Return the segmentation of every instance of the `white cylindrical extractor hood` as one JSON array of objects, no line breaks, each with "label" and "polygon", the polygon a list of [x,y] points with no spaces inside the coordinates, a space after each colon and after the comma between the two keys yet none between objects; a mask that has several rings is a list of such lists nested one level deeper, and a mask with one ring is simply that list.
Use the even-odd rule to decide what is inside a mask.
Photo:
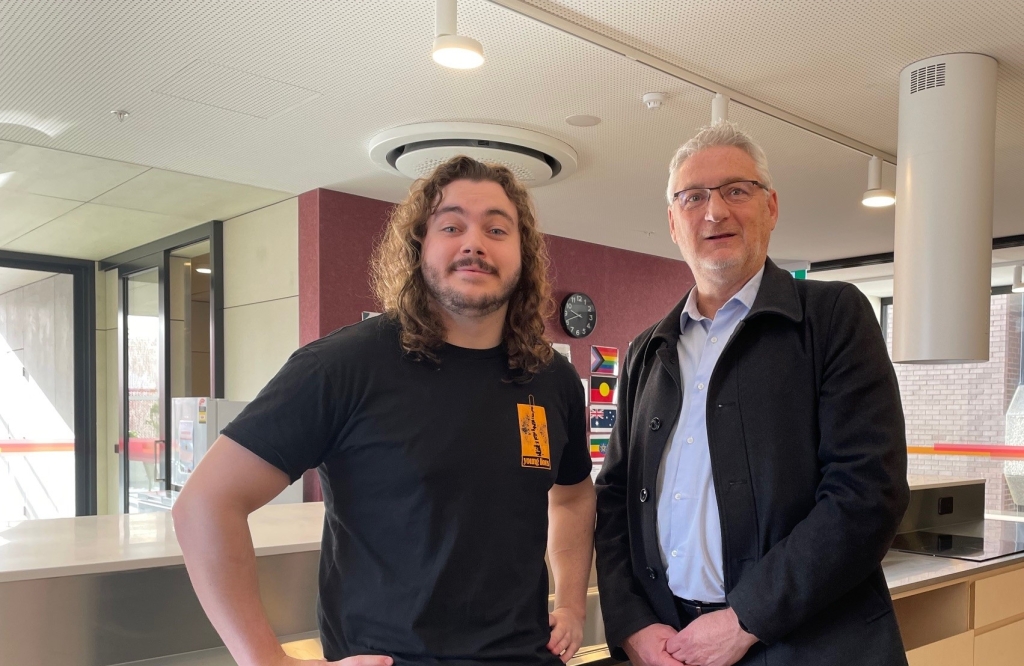
[{"label": "white cylindrical extractor hood", "polygon": [[991,57],[978,54],[951,54],[924,59],[905,68],[900,75],[893,315],[893,361],[905,363],[938,363],[987,361],[989,357],[989,312],[991,276],[995,112],[997,62]]}]

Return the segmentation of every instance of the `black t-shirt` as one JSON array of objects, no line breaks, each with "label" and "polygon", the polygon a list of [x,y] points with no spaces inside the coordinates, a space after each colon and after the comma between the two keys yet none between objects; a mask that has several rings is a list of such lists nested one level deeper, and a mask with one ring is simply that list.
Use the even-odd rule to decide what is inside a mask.
[{"label": "black t-shirt", "polygon": [[586,435],[584,391],[575,369],[560,355],[527,383],[512,383],[505,349],[474,350],[445,345],[438,364],[414,360],[400,348],[398,323],[384,315],[341,329],[296,351],[278,374],[223,432],[296,480],[307,470],[318,466],[326,508],[320,568],[319,620],[325,656],[329,661],[360,654],[390,654],[397,664],[561,664],[545,647],[550,635],[547,617],[548,578],[544,560],[547,537],[548,491],[554,483],[569,485],[583,481],[591,471]]}]

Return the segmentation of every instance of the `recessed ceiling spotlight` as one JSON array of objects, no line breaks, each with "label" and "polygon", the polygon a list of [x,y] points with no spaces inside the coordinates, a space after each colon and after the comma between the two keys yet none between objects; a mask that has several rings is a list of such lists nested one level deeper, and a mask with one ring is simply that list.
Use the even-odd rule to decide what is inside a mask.
[{"label": "recessed ceiling spotlight", "polygon": [[666,101],[667,97],[665,93],[655,92],[650,92],[643,95],[642,100],[648,109],[658,109]]},{"label": "recessed ceiling spotlight", "polygon": [[594,126],[600,123],[602,121],[599,117],[591,115],[580,114],[578,115],[572,115],[565,118],[566,123],[572,126],[581,127],[587,127]]},{"label": "recessed ceiling spotlight", "polygon": [[435,36],[432,53],[433,60],[440,65],[456,69],[471,69],[481,66],[484,61],[482,45],[472,38],[458,35],[457,30],[457,0],[437,0],[435,18]]},{"label": "recessed ceiling spotlight", "polygon": [[862,204],[868,207],[886,207],[895,204],[895,195],[891,190],[881,189],[881,162],[880,158],[876,156],[872,156],[869,162],[868,189],[864,194],[862,198]]},{"label": "recessed ceiling spotlight", "polygon": [[123,122],[130,114],[127,110],[114,110],[109,112],[116,117],[119,122]]}]

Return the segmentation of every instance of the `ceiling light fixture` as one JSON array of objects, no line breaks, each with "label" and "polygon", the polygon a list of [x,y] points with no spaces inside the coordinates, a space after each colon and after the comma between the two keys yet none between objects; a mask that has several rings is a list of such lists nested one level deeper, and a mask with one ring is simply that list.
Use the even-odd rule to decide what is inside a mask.
[{"label": "ceiling light fixture", "polygon": [[433,60],[440,65],[450,68],[459,69],[471,69],[481,66],[484,61],[482,45],[472,38],[458,35],[457,30],[457,0],[436,0],[435,35],[432,54]]},{"label": "ceiling light fixture", "polygon": [[196,267],[195,269],[197,273],[206,274],[210,274],[212,273],[212,269],[208,267]]},{"label": "ceiling light fixture", "polygon": [[730,99],[717,92],[712,100],[712,105],[711,124],[715,124],[724,121],[728,121],[729,111],[729,105]]},{"label": "ceiling light fixture", "polygon": [[1019,265],[1014,266],[1014,274],[1013,283],[1011,289],[1012,293],[1024,293],[1024,265],[1017,264]]},{"label": "ceiling light fixture", "polygon": [[876,156],[872,156],[869,162],[868,169],[868,189],[864,194],[862,200],[863,205],[874,208],[891,206],[895,204],[895,195],[891,190],[881,189],[881,171],[882,163],[880,158]]}]

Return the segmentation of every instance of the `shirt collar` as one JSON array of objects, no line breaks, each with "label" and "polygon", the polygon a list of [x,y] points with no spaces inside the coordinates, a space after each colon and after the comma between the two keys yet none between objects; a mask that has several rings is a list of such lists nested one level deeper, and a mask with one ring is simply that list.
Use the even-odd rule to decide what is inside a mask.
[{"label": "shirt collar", "polygon": [[[763,265],[760,270],[728,301],[722,306],[723,310],[734,302],[741,304],[745,314],[749,311],[753,304],[761,284],[765,269]],[[680,315],[680,330],[684,330],[688,319],[698,322],[709,318],[702,316],[697,307],[697,289],[692,287],[687,297],[682,311]]]}]

